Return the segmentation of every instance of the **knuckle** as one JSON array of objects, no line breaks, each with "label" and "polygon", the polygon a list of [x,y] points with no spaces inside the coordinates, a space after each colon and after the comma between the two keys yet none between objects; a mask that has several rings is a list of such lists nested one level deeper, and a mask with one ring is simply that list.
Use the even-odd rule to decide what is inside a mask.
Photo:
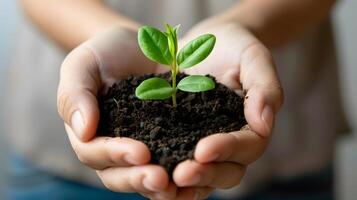
[{"label": "knuckle", "polygon": [[79,153],[76,154],[79,161],[85,165],[90,166],[90,164],[91,164],[89,159],[85,156],[81,154],[77,154]]},{"label": "knuckle", "polygon": [[273,81],[275,82],[271,82],[267,84],[266,83],[265,89],[270,92],[271,98],[272,101],[273,99],[273,102],[271,102],[273,106],[273,109],[275,113],[279,110],[282,105],[284,101],[284,91],[279,81]]},{"label": "knuckle", "polygon": [[262,56],[266,57],[272,60],[273,60],[272,56],[269,52],[268,50],[263,44],[259,43],[254,43],[246,47],[242,52],[241,59],[248,63],[254,62],[255,58]]},{"label": "knuckle", "polygon": [[108,167],[106,166],[105,166],[97,164],[86,157],[82,155],[77,155],[78,160],[83,164],[95,170],[104,170]]},{"label": "knuckle", "polygon": [[129,178],[128,181],[129,185],[135,190],[141,192],[149,192],[143,185],[143,181],[145,177],[146,176],[142,173],[132,173],[127,177]]},{"label": "knuckle", "polygon": [[105,143],[104,147],[105,153],[107,156],[108,162],[113,164],[114,165],[118,166],[123,167],[131,166],[130,161],[126,160],[125,156],[133,152],[131,152],[124,148],[113,148],[113,146],[117,145],[121,145],[120,140],[120,138],[105,138],[104,143]]},{"label": "knuckle", "polygon": [[86,156],[78,145],[72,145],[72,147],[79,161],[85,165],[90,166],[91,166],[91,164],[90,159]]},{"label": "knuckle", "polygon": [[110,181],[108,181],[105,177],[101,176],[99,176],[104,186],[108,189],[115,192],[122,192],[114,185],[116,184],[114,184]]}]

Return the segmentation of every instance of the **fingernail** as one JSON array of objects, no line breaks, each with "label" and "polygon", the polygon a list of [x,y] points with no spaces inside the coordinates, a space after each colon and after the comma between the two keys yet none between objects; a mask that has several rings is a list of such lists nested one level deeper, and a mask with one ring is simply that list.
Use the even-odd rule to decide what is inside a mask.
[{"label": "fingernail", "polygon": [[262,115],[262,119],[264,123],[266,131],[266,135],[269,135],[272,130],[273,123],[274,113],[271,107],[267,105],[266,105],[263,110]]},{"label": "fingernail", "polygon": [[143,183],[144,187],[148,190],[156,192],[160,191],[160,189],[156,188],[150,181],[148,178],[144,178]]},{"label": "fingernail", "polygon": [[71,121],[71,127],[72,129],[79,139],[81,139],[81,137],[83,130],[84,126],[84,122],[81,114],[80,111],[76,111],[72,114]]},{"label": "fingernail", "polygon": [[129,164],[134,165],[138,165],[139,164],[132,156],[128,155],[124,155],[123,158],[123,160]]}]

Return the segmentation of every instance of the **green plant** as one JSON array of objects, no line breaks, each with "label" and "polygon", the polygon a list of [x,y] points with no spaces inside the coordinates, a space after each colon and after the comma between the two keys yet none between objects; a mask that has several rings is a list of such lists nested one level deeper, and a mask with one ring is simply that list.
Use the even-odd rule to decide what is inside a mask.
[{"label": "green plant", "polygon": [[177,37],[179,26],[173,27],[167,24],[165,24],[166,32],[162,32],[155,28],[147,26],[141,27],[138,32],[138,41],[140,48],[146,57],[147,57],[151,60],[164,65],[170,68],[172,82],[171,84],[165,80],[157,77],[151,78],[144,81],[136,88],[135,94],[139,99],[146,100],[162,100],[172,97],[173,107],[177,107],[176,98],[177,89],[188,92],[201,92],[213,89],[215,88],[215,83],[211,78],[199,75],[193,75],[185,77],[177,84],[176,79],[179,69],[183,69],[192,67],[204,60],[212,52],[216,40],[215,36],[211,34],[206,34],[198,37],[187,44],[178,52],[178,39]]}]

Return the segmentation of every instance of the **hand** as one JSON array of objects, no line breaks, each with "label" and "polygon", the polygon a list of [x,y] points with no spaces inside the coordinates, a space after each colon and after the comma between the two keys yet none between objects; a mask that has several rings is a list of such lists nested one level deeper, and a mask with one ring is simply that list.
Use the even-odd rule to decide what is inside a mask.
[{"label": "hand", "polygon": [[76,154],[81,162],[90,167],[97,170],[98,175],[106,187],[113,191],[122,192],[139,192],[148,196],[153,196],[158,195],[166,199],[170,199],[176,197],[176,186],[169,182],[169,178],[165,170],[161,166],[148,164],[150,160],[150,151],[144,143],[128,138],[95,137],[99,117],[99,113],[97,101],[97,94],[101,91],[110,86],[117,80],[132,74],[155,73],[158,68],[153,62],[148,61],[140,51],[137,44],[136,33],[122,28],[116,28],[95,37],[84,43],[75,49],[70,53],[62,64],[60,81],[58,91],[58,109],[59,113],[65,122],[65,127],[72,146]]},{"label": "hand", "polygon": [[273,126],[274,116],[281,106],[283,99],[283,94],[273,61],[272,57],[267,48],[252,35],[248,30],[236,23],[231,23],[228,21],[208,20],[193,28],[183,40],[182,43],[189,41],[201,34],[208,33],[214,34],[217,38],[216,46],[210,56],[198,66],[189,69],[184,72],[191,74],[210,74],[216,77],[217,80],[234,90],[244,90],[246,95],[244,112],[250,129],[228,133],[230,134],[215,134],[200,140],[196,148],[193,161],[185,161],[179,164],[174,171],[173,175],[173,179],[177,186],[184,187],[202,187],[211,188],[211,190],[199,191],[201,198],[205,197],[215,188],[229,188],[239,184],[245,172],[246,166],[258,159],[264,152],[269,142],[271,133]]}]

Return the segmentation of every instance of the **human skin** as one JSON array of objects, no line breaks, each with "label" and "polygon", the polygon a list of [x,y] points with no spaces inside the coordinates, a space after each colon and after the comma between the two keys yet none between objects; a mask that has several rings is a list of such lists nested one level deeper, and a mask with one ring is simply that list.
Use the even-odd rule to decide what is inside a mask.
[{"label": "human skin", "polygon": [[[135,31],[139,27],[139,23],[126,17],[104,5],[101,0],[78,0],[74,1],[70,0],[53,1],[47,0],[20,0],[21,4],[24,10],[33,22],[37,26],[60,46],[67,50],[70,50],[99,33],[113,26],[121,26]],[[328,15],[336,0],[288,0],[245,0],[238,3],[214,18],[230,18],[248,29],[268,48],[281,45],[297,37],[303,32],[324,20]]]},{"label": "human skin", "polygon": [[216,47],[208,58],[198,66],[184,72],[191,74],[210,74],[216,77],[218,81],[235,90],[245,89],[249,98],[245,100],[245,115],[251,130],[238,131],[227,134],[216,134],[202,139],[197,145],[194,156],[196,160],[181,162],[173,172],[173,182],[169,182],[168,173],[160,166],[149,164],[150,158],[150,153],[147,147],[141,142],[126,138],[95,137],[99,114],[96,97],[102,88],[106,88],[117,80],[125,77],[130,74],[159,73],[167,69],[147,60],[140,51],[136,42],[136,36],[135,32],[120,28],[116,28],[95,37],[79,46],[70,53],[62,64],[60,82],[58,92],[58,109],[66,124],[66,129],[72,146],[81,162],[95,169],[106,187],[114,191],[123,192],[138,192],[153,199],[193,199],[196,194],[202,198],[215,188],[229,188],[238,184],[243,176],[247,165],[258,159],[265,149],[269,141],[275,113],[279,110],[282,100],[282,92],[273,61],[269,51],[248,31],[235,23],[228,22],[212,25],[207,21],[205,25],[190,32],[181,43],[207,31],[216,35],[217,40]]},{"label": "human skin", "polygon": [[[60,45],[66,49],[76,48],[68,55],[61,68],[61,77],[58,93],[58,110],[65,123],[66,129],[72,145],[79,159],[85,164],[97,170],[99,177],[110,190],[121,192],[138,192],[153,199],[184,199],[203,198],[216,188],[229,188],[238,184],[243,176],[246,166],[258,159],[264,151],[269,142],[274,116],[279,109],[283,99],[280,85],[271,56],[267,48],[278,46],[294,38],[305,30],[323,19],[332,5],[332,1],[290,1],[272,0],[266,5],[266,0],[256,0],[244,1],[226,12],[201,22],[182,38],[180,45],[200,34],[213,33],[217,38],[217,44],[211,55],[201,65],[185,72],[193,74],[212,74],[221,82],[233,89],[245,89],[249,97],[245,103],[245,113],[250,129],[226,134],[217,134],[203,139],[198,143],[194,156],[196,160],[180,163],[174,171],[174,181],[169,183],[168,175],[161,166],[148,164],[151,154],[143,143],[127,138],[113,138],[95,137],[99,114],[96,98],[101,89],[107,87],[117,80],[125,77],[130,74],[136,74],[162,72],[162,68],[144,58],[137,46],[136,31],[138,24],[122,16],[115,14],[98,1],[79,1],[78,5],[72,5],[73,1],[61,1],[62,6],[57,7],[55,2],[40,0],[23,0],[23,5],[35,23]],[[83,24],[83,28],[76,35],[70,30],[83,20],[89,22]],[[58,9],[63,14],[54,16],[47,9],[48,4],[54,10]],[[82,13],[79,17],[73,11],[80,7]],[[97,18],[90,17],[97,11],[102,14]],[[302,21],[297,13],[307,13]],[[278,24],[286,24],[285,28],[281,28]],[[32,3],[38,3],[36,10]],[[49,26],[55,22],[57,26]],[[244,19],[241,14],[245,13]]]}]

